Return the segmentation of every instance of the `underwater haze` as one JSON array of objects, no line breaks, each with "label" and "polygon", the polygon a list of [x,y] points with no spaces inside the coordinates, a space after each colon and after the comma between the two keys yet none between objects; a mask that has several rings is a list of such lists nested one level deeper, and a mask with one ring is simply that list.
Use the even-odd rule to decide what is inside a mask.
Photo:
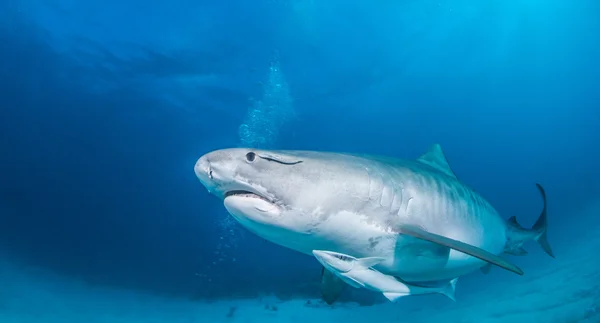
[{"label": "underwater haze", "polygon": [[[0,322],[376,322],[600,322],[600,217],[600,2],[593,0],[467,0],[327,1],[303,0],[148,1],[5,0],[0,2],[0,287]],[[525,245],[528,256],[505,256],[525,271],[524,277],[495,268],[487,276],[476,270],[458,280],[455,303],[440,295],[408,296],[391,303],[379,293],[348,287],[332,307],[321,300],[321,265],[313,258],[264,240],[238,224],[217,198],[209,194],[193,172],[198,157],[217,149],[237,147],[345,152],[415,159],[439,143],[458,178],[486,198],[506,220],[514,215],[524,227],[531,228],[543,207],[535,182],[543,184],[548,196],[548,238],[557,258],[548,257],[534,242]]]}]

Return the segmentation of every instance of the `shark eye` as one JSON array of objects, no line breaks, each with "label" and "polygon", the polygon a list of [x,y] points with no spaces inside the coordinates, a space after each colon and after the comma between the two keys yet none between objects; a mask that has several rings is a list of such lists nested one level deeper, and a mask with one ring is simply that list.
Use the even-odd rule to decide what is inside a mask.
[{"label": "shark eye", "polygon": [[256,158],[256,154],[253,152],[248,152],[246,155],[246,160],[249,162],[253,162]]}]

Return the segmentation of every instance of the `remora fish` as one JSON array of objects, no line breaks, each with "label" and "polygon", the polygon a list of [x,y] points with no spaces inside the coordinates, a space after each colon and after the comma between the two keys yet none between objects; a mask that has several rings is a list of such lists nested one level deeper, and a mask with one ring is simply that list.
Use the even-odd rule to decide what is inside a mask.
[{"label": "remora fish", "polygon": [[318,261],[328,270],[353,287],[358,288],[362,287],[370,290],[380,292],[389,300],[393,302],[401,297],[410,295],[440,293],[455,301],[455,287],[458,277],[445,284],[437,287],[425,287],[412,285],[401,282],[395,277],[383,274],[376,270],[371,268],[385,259],[376,257],[358,259],[351,256],[339,253],[321,250],[313,250],[313,254]]},{"label": "remora fish", "polygon": [[[197,177],[209,191],[222,199],[228,212],[242,225],[259,236],[275,243],[309,255],[315,250],[327,250],[352,255],[358,258],[379,257],[386,259],[373,267],[380,272],[413,283],[450,280],[480,268],[485,272],[492,264],[522,275],[523,270],[499,256],[506,251],[519,250],[524,241],[535,239],[549,255],[554,256],[546,238],[546,202],[542,186],[537,185],[544,198],[544,209],[532,231],[520,228],[503,220],[492,206],[476,192],[460,182],[451,169],[439,145],[433,145],[429,151],[416,160],[405,160],[383,157],[327,152],[303,151],[273,151],[239,148],[216,150],[200,157],[194,167]],[[327,270],[323,270],[322,291],[325,300],[330,304],[339,296],[343,283]]]}]

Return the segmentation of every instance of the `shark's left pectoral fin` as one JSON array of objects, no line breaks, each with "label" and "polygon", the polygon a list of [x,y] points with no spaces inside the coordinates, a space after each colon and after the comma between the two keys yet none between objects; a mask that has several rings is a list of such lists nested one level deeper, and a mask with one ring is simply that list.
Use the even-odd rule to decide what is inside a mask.
[{"label": "shark's left pectoral fin", "polygon": [[342,292],[344,288],[346,283],[334,274],[328,270],[322,267],[321,276],[321,291],[322,297],[325,302],[330,305],[334,303],[338,299]]},{"label": "shark's left pectoral fin", "polygon": [[399,233],[435,243],[464,253],[500,267],[523,276],[524,272],[519,267],[498,256],[480,248],[470,245],[460,241],[449,238],[426,231],[418,226],[408,225],[401,225],[399,228]]}]

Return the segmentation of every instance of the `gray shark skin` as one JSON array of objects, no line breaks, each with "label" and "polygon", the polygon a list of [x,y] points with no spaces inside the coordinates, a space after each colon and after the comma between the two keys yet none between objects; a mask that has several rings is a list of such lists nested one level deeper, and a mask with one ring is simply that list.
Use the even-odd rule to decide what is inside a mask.
[{"label": "gray shark skin", "polygon": [[[312,256],[312,250],[328,250],[360,258],[375,257],[384,259],[372,268],[411,283],[450,280],[491,264],[522,275],[522,270],[499,256],[505,252],[520,248],[525,241],[541,237],[546,241],[546,208],[544,203],[543,221],[532,230],[521,228],[515,231],[482,196],[459,181],[451,170],[439,145],[433,145],[428,152],[416,160],[404,160],[385,157],[329,152],[303,151],[271,151],[242,148],[215,150],[200,157],[194,167],[195,174],[208,191],[221,199],[229,213],[248,230],[269,241]],[[331,276],[326,281],[335,281]]]}]

